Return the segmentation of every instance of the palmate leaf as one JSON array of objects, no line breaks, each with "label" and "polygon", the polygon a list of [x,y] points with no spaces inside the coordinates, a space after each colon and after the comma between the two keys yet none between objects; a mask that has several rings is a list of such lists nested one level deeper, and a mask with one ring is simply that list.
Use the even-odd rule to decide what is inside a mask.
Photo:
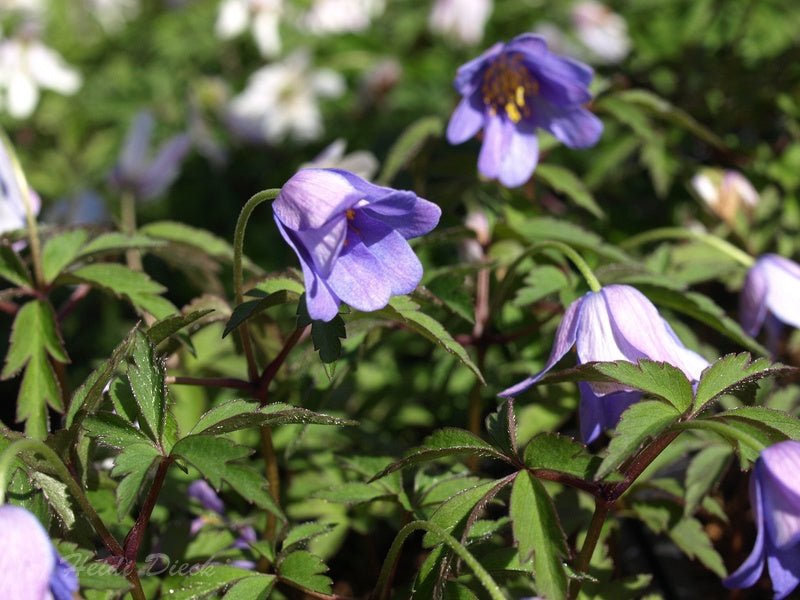
[{"label": "palmate leaf", "polygon": [[679,419],[680,413],[671,405],[665,402],[654,400],[637,402],[629,407],[623,414],[616,428],[614,436],[609,444],[607,454],[600,465],[595,475],[596,480],[602,479],[634,454],[646,440],[656,436]]},{"label": "palmate leaf", "polygon": [[507,457],[500,451],[470,432],[465,430],[454,428],[446,428],[433,433],[425,440],[423,445],[408,452],[405,458],[395,462],[373,477],[370,481],[378,479],[398,470],[421,462],[425,462],[448,456],[468,454],[467,455],[488,457],[506,461]]},{"label": "palmate leaf", "polygon": [[486,427],[487,431],[496,444],[500,448],[509,456],[516,456],[518,452],[517,443],[517,425],[513,399],[509,399],[502,402],[496,412],[489,415],[486,419]]},{"label": "palmate leaf", "polygon": [[177,442],[172,449],[172,456],[183,459],[197,469],[215,490],[220,489],[227,470],[228,464],[246,457],[252,453],[251,449],[238,445],[226,438],[207,435],[188,435]]},{"label": "palmate leaf", "polygon": [[292,582],[304,588],[325,594],[330,594],[332,590],[332,580],[325,574],[329,570],[321,558],[305,550],[297,550],[286,555],[278,566],[278,575],[280,579]]},{"label": "palmate leaf", "polygon": [[112,263],[86,265],[69,272],[70,278],[83,283],[87,283],[127,300],[141,313],[150,313],[159,320],[180,311],[170,302],[161,295],[166,289],[141,271],[134,271],[123,265]]},{"label": "palmate leaf", "polygon": [[584,445],[572,439],[562,435],[553,433],[544,433],[534,436],[525,448],[524,457],[525,466],[531,469],[545,469],[565,473],[583,479],[592,480],[601,462],[600,458],[589,453]]},{"label": "palmate leaf", "polygon": [[262,474],[247,466],[239,463],[227,463],[224,470],[223,479],[238,494],[247,501],[262,509],[270,512],[276,516],[285,523],[287,518],[275,501],[269,491],[267,483]]},{"label": "palmate leaf", "polygon": [[[468,523],[470,515],[475,507],[488,494],[501,482],[498,481],[482,481],[476,485],[460,490],[445,501],[434,511],[429,520],[457,538],[461,537],[465,527]],[[441,542],[441,538],[429,532],[423,537],[423,545],[429,548]]]},{"label": "palmate leaf", "polygon": [[42,252],[42,269],[46,284],[50,283],[68,266],[79,256],[81,249],[88,238],[88,231],[81,229],[77,229],[56,234],[48,239],[44,245]]},{"label": "palmate leaf", "polygon": [[563,561],[568,553],[565,536],[560,526],[555,508],[542,483],[533,477],[526,471],[520,471],[516,478],[511,491],[510,508],[514,538],[523,562],[527,560],[533,555],[535,581],[537,592],[547,598],[565,598],[567,589],[567,576]]},{"label": "palmate leaf", "polygon": [[276,581],[276,576],[225,565],[204,564],[197,566],[197,571],[184,577],[166,581],[164,585],[171,590],[169,597],[175,600],[196,600],[202,598],[209,598],[213,593],[221,590],[227,586],[249,579],[255,579],[261,584],[262,588],[247,586],[246,590],[252,593],[255,589],[257,596],[241,596],[242,588],[232,598],[260,598],[259,594],[267,594]]},{"label": "palmate leaf", "polygon": [[145,482],[161,455],[158,450],[149,441],[127,444],[115,458],[115,464],[111,474],[115,477],[122,477],[115,491],[117,515],[117,519],[121,520],[128,514],[142,491],[147,489]]},{"label": "palmate leaf", "polygon": [[162,360],[156,356],[154,347],[145,333],[137,330],[135,334],[128,358],[128,365],[127,376],[133,396],[137,404],[140,424],[144,431],[159,448],[163,448],[164,429],[166,418],[166,401],[165,368]]},{"label": "palmate leaf", "polygon": [[749,353],[727,355],[708,367],[703,373],[697,389],[692,412],[700,412],[710,403],[724,394],[730,394],[742,389],[763,378],[782,373],[791,369],[778,363],[774,364],[762,357],[751,362]]},{"label": "palmate leaf", "polygon": [[57,411],[63,411],[60,386],[51,364],[51,359],[63,363],[69,363],[56,323],[55,315],[49,303],[44,300],[33,300],[23,305],[16,314],[10,338],[10,344],[1,378],[8,379],[14,376],[24,368],[25,372],[21,382],[17,402],[17,420],[26,422],[26,434],[37,439],[43,439],[47,436],[48,426],[47,404]]}]

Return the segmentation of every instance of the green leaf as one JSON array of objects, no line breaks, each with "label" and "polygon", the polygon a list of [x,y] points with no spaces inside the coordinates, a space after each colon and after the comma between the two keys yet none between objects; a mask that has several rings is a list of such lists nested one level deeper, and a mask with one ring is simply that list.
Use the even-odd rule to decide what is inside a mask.
[{"label": "green leaf", "polygon": [[[54,540],[54,544],[59,554],[74,567],[78,575],[80,587],[84,590],[109,590],[117,592],[124,592],[130,589],[130,583],[109,564],[95,559],[94,552],[80,547],[73,543],[60,540]],[[87,594],[86,598],[95,598]]]},{"label": "green leaf", "polygon": [[451,273],[447,273],[436,277],[427,282],[426,286],[429,292],[436,296],[447,308],[473,325],[475,321],[474,314],[474,304],[471,296],[464,285],[464,276]]},{"label": "green leaf", "polygon": [[94,413],[101,401],[103,390],[113,376],[118,366],[127,355],[129,347],[138,329],[137,325],[114,350],[111,357],[94,370],[74,393],[70,403],[66,418],[66,426],[71,429],[75,423],[80,424],[81,418],[76,418],[80,414],[85,415]]},{"label": "green leaf", "polygon": [[28,473],[34,486],[40,489],[49,506],[55,511],[65,528],[69,529],[73,527],[75,521],[75,517],[70,500],[66,485],[58,480],[34,469],[30,469]]},{"label": "green leaf", "polygon": [[392,497],[392,494],[379,485],[353,481],[337,484],[335,487],[317,492],[312,496],[316,498],[339,504],[354,505],[365,503],[380,498],[385,498]]},{"label": "green leaf", "polygon": [[419,119],[407,127],[391,147],[384,162],[382,170],[375,182],[381,185],[387,185],[391,183],[399,172],[413,160],[423,147],[428,138],[441,136],[444,126],[440,116],[427,116]]},{"label": "green leaf", "polygon": [[321,523],[312,521],[292,527],[287,534],[282,543],[282,552],[316,537],[326,534],[332,530],[333,525],[329,523]]},{"label": "green leaf", "polygon": [[750,362],[750,355],[746,353],[728,355],[720,359],[705,370],[697,387],[696,396],[694,403],[693,412],[699,412],[711,402],[725,394],[733,393],[748,386],[758,380],[784,371],[789,368],[779,364],[771,364],[769,360],[762,358]]},{"label": "green leaf", "polygon": [[689,465],[686,472],[685,489],[685,497],[684,516],[691,516],[704,499],[719,482],[723,473],[729,465],[731,457],[731,448],[724,445],[712,445],[703,449],[694,456]]},{"label": "green leaf", "polygon": [[166,415],[166,405],[165,368],[162,360],[156,357],[154,348],[146,334],[138,331],[134,335],[134,339],[128,361],[127,377],[141,417],[140,424],[145,432],[159,447],[163,447],[163,438]]},{"label": "green leaf", "polygon": [[525,449],[524,458],[525,465],[530,469],[545,469],[565,473],[586,480],[592,480],[601,462],[600,458],[589,454],[585,446],[571,438],[555,433],[541,433],[532,438]]},{"label": "green leaf", "polygon": [[454,428],[445,428],[434,433],[425,440],[423,445],[412,450],[402,459],[393,463],[369,480],[374,481],[400,469],[416,464],[449,456],[466,454],[474,456],[481,456],[494,458],[502,460],[508,460],[505,456],[492,446],[470,432],[465,430]]},{"label": "green leaf", "polygon": [[[431,515],[430,521],[439,526],[452,535],[457,538],[461,537],[468,522],[471,514],[476,505],[481,504],[484,498],[489,494],[493,497],[492,493],[500,482],[496,481],[484,481],[472,487],[460,490],[445,501]],[[423,546],[432,547],[437,544],[442,543],[440,538],[429,532],[423,537]]]},{"label": "green leaf", "polygon": [[557,191],[566,195],[577,205],[583,208],[598,218],[604,218],[605,214],[595,200],[591,193],[574,173],[560,166],[546,163],[540,163],[535,170],[535,176],[542,180],[545,184]]},{"label": "green leaf", "polygon": [[651,396],[665,400],[669,403],[680,413],[686,412],[693,400],[692,386],[682,371],[666,363],[641,359],[638,364],[622,360],[611,362],[591,362],[569,369],[551,373],[542,378],[541,383],[547,383],[588,381],[602,383],[615,382],[642,391]]},{"label": "green leaf", "polygon": [[264,425],[274,426],[289,424],[316,424],[342,426],[355,424],[355,422],[317,413],[301,408],[282,403],[272,403],[262,407],[256,402],[239,399],[223,403],[203,414],[189,434],[218,435],[242,429]]},{"label": "green leaf", "polygon": [[263,311],[271,307],[285,304],[296,301],[301,297],[297,293],[283,289],[268,293],[256,288],[245,293],[246,296],[255,297],[258,299],[245,301],[234,308],[230,318],[226,324],[222,337],[224,338],[239,327],[244,322]]},{"label": "green leaf", "polygon": [[56,323],[55,315],[49,303],[43,300],[33,300],[23,305],[16,314],[12,328],[10,340],[10,345],[5,364],[1,375],[2,379],[9,379],[18,373],[28,362],[32,357],[45,353],[61,363],[68,363],[69,359],[65,351]]},{"label": "green leaf", "polygon": [[227,463],[225,467],[223,478],[242,498],[263,510],[269,511],[283,521],[287,521],[286,517],[274,500],[269,491],[267,483],[262,474],[247,466],[235,463]]},{"label": "green leaf", "polygon": [[280,579],[290,581],[304,588],[325,594],[330,594],[332,590],[332,580],[324,574],[329,570],[320,557],[304,550],[298,550],[287,555],[278,566],[278,574]]},{"label": "green leaf", "polygon": [[520,471],[513,484],[510,501],[510,511],[515,542],[519,549],[521,560],[526,562],[533,553],[535,580],[537,592],[547,598],[565,598],[567,590],[567,576],[563,562],[568,553],[565,537],[561,527],[552,501],[541,483],[526,471]]},{"label": "green leaf", "polygon": [[77,229],[60,233],[49,238],[44,245],[42,252],[42,266],[45,282],[50,283],[68,266],[79,257],[80,251],[88,237],[87,230]]},{"label": "green leaf", "polygon": [[160,456],[159,451],[148,442],[140,442],[127,445],[115,458],[114,468],[111,473],[113,477],[122,477],[116,489],[117,518],[121,521],[130,511],[143,489],[146,489],[145,482],[151,470]]},{"label": "green leaf", "polygon": [[340,339],[346,338],[345,322],[340,315],[336,315],[332,320],[327,322],[316,320],[311,323],[311,336],[315,350],[319,351],[320,360],[327,365],[336,362],[341,354],[341,343]]},{"label": "green leaf", "polygon": [[552,265],[541,265],[533,268],[526,276],[521,287],[518,290],[512,302],[513,306],[523,307],[531,305],[549,295],[559,291],[564,288],[569,284],[569,280],[562,270]]},{"label": "green leaf", "polygon": [[48,431],[48,422],[47,405],[52,406],[55,410],[62,411],[63,407],[61,400],[61,388],[50,363],[47,357],[42,351],[33,355],[27,366],[21,382],[17,402],[17,409],[16,418],[18,422],[25,421],[25,432],[29,437],[42,440],[46,438]]},{"label": "green leaf", "polygon": [[4,244],[0,244],[0,276],[13,284],[22,287],[33,287],[32,277],[27,268],[17,253],[9,246]]},{"label": "green leaf", "polygon": [[596,481],[601,479],[610,473],[636,452],[645,440],[655,437],[679,418],[680,414],[673,406],[667,403],[655,400],[638,402],[630,406],[623,414],[617,426],[615,434],[608,447],[608,453],[599,467],[595,476]]},{"label": "green leaf", "polygon": [[223,596],[223,600],[263,600],[267,598],[275,583],[276,579],[275,575],[259,574],[254,576],[241,579],[234,584]]},{"label": "green leaf", "polygon": [[455,357],[475,374],[485,386],[485,381],[481,372],[470,358],[464,347],[455,340],[438,321],[419,311],[419,305],[406,296],[395,296],[390,301],[389,306],[379,311],[370,314],[400,322],[407,327],[441,347]]},{"label": "green leaf", "polygon": [[152,324],[147,330],[147,334],[152,344],[157,345],[184,328],[189,326],[213,311],[213,309],[206,309],[189,312],[185,314],[171,315]]},{"label": "green leaf", "polygon": [[174,586],[170,583],[164,584],[171,588],[169,596],[170,600],[197,600],[201,598],[205,598],[229,585],[242,580],[252,578],[274,582],[275,575],[260,574],[256,572],[224,565],[211,565],[207,564],[199,566],[198,570],[181,579]]},{"label": "green leaf", "polygon": [[513,399],[508,399],[500,404],[497,412],[490,414],[486,419],[486,425],[487,431],[496,444],[509,456],[516,456],[518,451],[517,444],[517,425]]},{"label": "green leaf", "polygon": [[189,435],[176,443],[172,450],[172,455],[182,458],[195,467],[214,488],[219,490],[226,473],[229,463],[243,458],[250,455],[252,450],[243,446],[239,446],[227,438],[204,435]]},{"label": "green leaf", "polygon": [[756,422],[761,425],[781,433],[785,438],[797,440],[800,439],[800,419],[784,412],[764,407],[754,406],[748,406],[746,407],[740,407],[715,415],[715,419],[727,421],[734,419],[744,419]]},{"label": "green leaf", "polygon": [[144,250],[163,246],[164,242],[139,234],[129,235],[118,232],[110,232],[99,235],[87,243],[80,251],[78,257],[83,258],[94,256],[110,254],[118,254],[130,249]]},{"label": "green leaf", "polygon": [[132,270],[120,264],[109,263],[87,265],[70,272],[71,276],[81,282],[88,283],[107,291],[130,302],[138,311],[151,314],[158,319],[162,319],[174,313],[179,312],[175,306],[160,295],[166,289],[143,272]]},{"label": "green leaf", "polygon": [[116,414],[110,413],[101,413],[86,417],[84,427],[87,434],[106,446],[122,450],[129,445],[141,443],[150,443],[146,435],[134,426],[126,419]]}]

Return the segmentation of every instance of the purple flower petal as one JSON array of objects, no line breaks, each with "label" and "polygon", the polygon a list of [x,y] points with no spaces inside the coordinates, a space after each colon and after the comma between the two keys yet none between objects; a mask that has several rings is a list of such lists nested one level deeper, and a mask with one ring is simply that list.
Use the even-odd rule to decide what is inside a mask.
[{"label": "purple flower petal", "polygon": [[548,54],[547,49],[547,44],[544,38],[538,35],[530,33],[526,33],[518,36],[511,40],[506,46],[506,50],[510,52],[520,52],[532,57],[541,57]]},{"label": "purple flower petal", "polygon": [[481,82],[479,76],[482,70],[489,64],[492,59],[499,55],[503,48],[503,44],[498,42],[485,51],[479,56],[461,66],[457,71],[454,83],[454,88],[463,96],[470,96],[480,86]]},{"label": "purple flower petal", "polygon": [[515,129],[511,123],[507,122],[506,126],[510,131],[510,142],[502,160],[498,179],[504,185],[510,188],[517,187],[527,182],[533,173],[538,162],[538,141],[535,129],[530,123],[520,123]]},{"label": "purple flower petal", "polygon": [[526,390],[542,378],[569,350],[575,344],[577,331],[582,320],[583,303],[587,296],[574,301],[568,308],[567,308],[557,329],[552,350],[545,367],[537,374],[499,393],[499,397],[513,397]]},{"label": "purple flower petal", "polygon": [[484,140],[479,154],[478,165],[479,172],[489,179],[496,179],[499,175],[505,151],[509,144],[509,139],[513,132],[513,128],[506,126],[502,117],[495,115],[486,117],[486,124],[484,130]]},{"label": "purple flower petal", "polygon": [[371,253],[379,262],[388,281],[392,294],[397,295],[410,293],[418,286],[423,274],[423,269],[422,265],[404,237],[394,230],[364,214],[357,214],[354,220],[354,225],[358,231],[361,239]]},{"label": "purple flower petal", "polygon": [[181,164],[191,148],[191,137],[187,134],[182,134],[171,138],[161,149],[159,153],[140,178],[139,193],[140,199],[146,200],[162,195],[179,175]]},{"label": "purple flower petal", "polygon": [[757,536],[751,553],[738,569],[726,578],[722,580],[722,584],[730,589],[738,589],[753,586],[759,579],[764,568],[765,548],[765,530],[763,520],[762,495],[761,485],[755,477],[751,475],[750,486],[750,496],[752,509],[757,529]]},{"label": "purple flower petal", "polygon": [[617,392],[605,395],[597,395],[589,384],[585,382],[579,382],[580,397],[579,416],[580,429],[583,442],[588,444],[594,441],[603,431],[615,428],[619,421],[623,412],[633,404],[641,400],[642,393],[638,392]]},{"label": "purple flower petal", "polygon": [[300,243],[309,252],[315,268],[315,272],[325,278],[329,275],[333,264],[339,256],[345,242],[348,226],[346,217],[343,215],[338,218],[332,219],[318,228],[301,230],[294,232]]},{"label": "purple flower petal", "polygon": [[757,334],[763,325],[767,312],[767,306],[766,302],[768,287],[768,283],[764,271],[757,267],[758,263],[748,271],[741,291],[739,305],[739,317],[742,327],[749,335],[753,336]]},{"label": "purple flower petal", "polygon": [[327,281],[328,285],[336,296],[354,308],[363,311],[373,311],[381,309],[388,304],[391,294],[391,286],[385,274],[382,264],[357,237],[353,236],[349,246],[340,254]]},{"label": "purple flower petal", "polygon": [[55,553],[49,537],[37,518],[24,508],[7,504],[0,506],[0,536],[4,549],[0,554],[0,598],[16,599],[31,598],[46,598],[49,592],[51,579],[56,564]]},{"label": "purple flower petal", "polygon": [[475,96],[470,96],[462,99],[450,118],[447,129],[446,136],[449,143],[454,144],[460,144],[473,137],[480,130],[483,125],[484,117],[483,113],[484,107],[481,103],[475,101]]},{"label": "purple flower petal", "polygon": [[758,260],[757,267],[763,269],[765,277],[768,283],[766,303],[768,310],[784,323],[800,328],[800,265],[778,255],[767,255]]},{"label": "purple flower petal", "polygon": [[118,168],[123,178],[143,172],[147,161],[150,142],[155,124],[154,116],[148,111],[140,111],[135,117],[127,134],[118,164]]},{"label": "purple flower petal", "polygon": [[342,174],[331,169],[318,169],[310,168],[301,170],[285,183],[273,205],[273,210],[278,219],[289,229],[297,230],[321,227],[333,217],[343,213],[364,197]]},{"label": "purple flower petal", "polygon": [[576,347],[580,364],[596,361],[607,362],[619,360],[635,362],[648,355],[636,349],[628,346],[621,347],[615,334],[610,311],[609,303],[603,293],[607,288],[603,288],[599,293],[591,292],[584,296],[581,321],[577,336]]},{"label": "purple flower petal", "polygon": [[526,58],[526,62],[538,83],[540,96],[555,106],[567,108],[571,106],[581,105],[591,100],[591,95],[587,88],[593,76],[593,71],[587,66],[549,53],[546,57],[533,59]]},{"label": "purple flower petal", "polygon": [[53,549],[56,562],[50,581],[50,591],[54,600],[73,600],[75,592],[79,591],[79,582],[77,574],[74,568]]},{"label": "purple flower petal", "polygon": [[774,594],[774,600],[781,600],[793,592],[800,582],[800,548],[796,545],[781,549],[772,547],[768,537],[767,542],[767,564]]},{"label": "purple flower petal", "polygon": [[188,486],[187,493],[188,497],[196,500],[206,509],[223,515],[225,511],[224,503],[213,488],[204,480],[198,479],[193,482]]},{"label": "purple flower petal", "polygon": [[763,450],[757,467],[759,479],[765,483],[762,493],[765,521],[772,542],[778,548],[783,549],[800,544],[800,482],[795,476],[800,470],[800,442],[790,440],[775,444]]},{"label": "purple flower petal", "polygon": [[553,106],[541,101],[537,100],[534,103],[533,113],[536,124],[550,133],[560,141],[570,148],[584,148],[596,144],[603,132],[603,125],[599,118],[585,108],[579,106],[566,108]]}]

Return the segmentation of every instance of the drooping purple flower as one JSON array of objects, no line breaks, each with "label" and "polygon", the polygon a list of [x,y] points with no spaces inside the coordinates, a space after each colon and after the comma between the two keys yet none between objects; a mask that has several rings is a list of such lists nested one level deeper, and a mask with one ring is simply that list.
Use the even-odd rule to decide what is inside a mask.
[{"label": "drooping purple flower", "polygon": [[205,480],[199,479],[190,484],[187,491],[189,497],[196,500],[207,510],[212,511],[221,515],[225,513],[225,507],[223,502],[216,492]]},{"label": "drooping purple flower", "polygon": [[302,169],[285,184],[273,205],[275,221],[283,237],[298,255],[304,275],[308,311],[311,319],[329,321],[337,315],[340,303],[344,302],[360,311],[376,311],[386,306],[391,296],[409,293],[416,288],[423,274],[422,266],[406,240],[430,232],[437,224],[441,214],[439,207],[409,191],[402,191],[374,185],[347,171],[332,169]]},{"label": "drooping purple flower", "polygon": [[[666,321],[661,317],[656,308],[641,292],[628,285],[609,285],[596,292],[590,292],[572,303],[567,309],[556,332],[554,345],[544,369],[535,375],[500,393],[501,397],[515,396],[538,382],[568,351],[572,346],[576,346],[579,364],[598,361],[603,362],[622,360],[633,362],[646,359],[668,363],[681,370],[692,381],[699,380],[701,372],[710,364],[704,358],[684,346]],[[641,394],[619,384],[590,382],[579,384],[581,398],[580,411],[581,437],[588,443],[596,439],[603,430],[613,428],[626,408],[641,398]]]},{"label": "drooping purple flower", "polygon": [[0,555],[0,598],[24,598],[32,600],[43,600],[51,598],[58,600],[70,600],[79,587],[77,576],[73,567],[58,554],[45,530],[35,516],[24,508],[8,504],[0,506],[0,539],[4,548]]},{"label": "drooping purple flower", "polygon": [[191,148],[191,137],[185,133],[174,136],[168,140],[159,148],[155,157],[151,159],[150,152],[151,139],[155,123],[153,115],[147,111],[141,111],[136,116],[129,131],[119,160],[110,177],[111,183],[118,189],[133,193],[138,200],[149,200],[163,194],[178,176],[181,164]]},{"label": "drooping purple flower", "polygon": [[760,578],[766,561],[773,588],[775,600],[780,600],[788,596],[800,583],[800,480],[796,477],[800,467],[800,442],[789,440],[772,445],[762,451],[754,466],[750,481],[750,501],[757,528],[757,535],[752,552],[740,567],[722,582],[727,588],[736,589],[753,586]]},{"label": "drooping purple flower", "polygon": [[587,65],[549,52],[545,40],[538,35],[524,34],[505,44],[498,42],[478,57],[460,67],[454,81],[455,88],[463,97],[450,119],[447,130],[448,141],[453,144],[463,143],[483,129],[484,137],[477,168],[486,177],[497,180],[509,187],[521,186],[529,179],[538,162],[537,128],[544,129],[570,148],[592,147],[598,140],[603,130],[602,122],[583,106],[592,99],[588,87],[594,73]]},{"label": "drooping purple flower", "polygon": [[[766,322],[770,331],[770,338],[776,338],[781,322],[800,328],[800,265],[788,259],[775,254],[765,254],[758,259],[748,272],[740,295],[739,318],[743,328],[751,335],[756,335]],[[771,346],[775,345],[774,340]]]}]

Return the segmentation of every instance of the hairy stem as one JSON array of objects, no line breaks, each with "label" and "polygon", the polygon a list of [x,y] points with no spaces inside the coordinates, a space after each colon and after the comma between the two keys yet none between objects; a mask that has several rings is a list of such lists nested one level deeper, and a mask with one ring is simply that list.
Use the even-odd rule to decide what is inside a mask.
[{"label": "hairy stem", "polygon": [[[238,218],[234,234],[233,280],[236,306],[242,304],[244,291],[243,258],[244,254],[243,250],[245,230],[250,217],[254,209],[263,202],[276,199],[280,189],[268,189],[257,193],[248,200],[243,207]],[[247,362],[249,379],[254,382],[258,379],[258,369],[246,321],[237,328],[237,330]]]},{"label": "hairy stem", "polygon": [[498,585],[480,563],[459,541],[436,524],[426,521],[414,521],[403,527],[397,535],[390,548],[380,573],[373,596],[379,600],[387,600],[391,585],[390,576],[399,557],[399,553],[405,541],[412,532],[419,530],[424,530],[432,533],[451,548],[451,549],[464,563],[468,565],[493,600],[506,600]]},{"label": "hairy stem", "polygon": [[135,563],[141,543],[142,543],[152,512],[155,507],[157,500],[166,477],[168,470],[174,459],[170,457],[163,457],[157,468],[155,476],[135,523],[129,532],[124,542],[124,557],[129,561]]}]

